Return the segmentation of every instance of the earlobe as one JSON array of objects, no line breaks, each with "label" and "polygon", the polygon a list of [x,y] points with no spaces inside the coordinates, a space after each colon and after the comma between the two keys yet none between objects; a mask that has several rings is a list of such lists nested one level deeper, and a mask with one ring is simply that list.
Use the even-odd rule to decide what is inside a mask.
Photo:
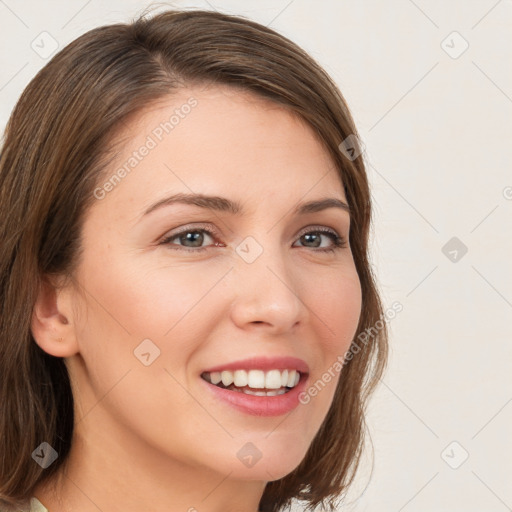
[{"label": "earlobe", "polygon": [[31,332],[37,345],[47,353],[56,357],[68,357],[78,353],[78,348],[72,318],[71,296],[67,289],[57,287],[46,277],[41,280],[37,297],[32,311],[31,326]]}]

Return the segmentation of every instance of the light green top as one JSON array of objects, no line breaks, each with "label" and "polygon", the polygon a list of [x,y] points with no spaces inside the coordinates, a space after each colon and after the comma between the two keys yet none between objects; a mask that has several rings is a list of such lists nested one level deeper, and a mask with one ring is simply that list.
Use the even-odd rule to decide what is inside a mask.
[{"label": "light green top", "polygon": [[32,497],[30,501],[30,508],[28,512],[49,512],[47,508],[36,498]]}]

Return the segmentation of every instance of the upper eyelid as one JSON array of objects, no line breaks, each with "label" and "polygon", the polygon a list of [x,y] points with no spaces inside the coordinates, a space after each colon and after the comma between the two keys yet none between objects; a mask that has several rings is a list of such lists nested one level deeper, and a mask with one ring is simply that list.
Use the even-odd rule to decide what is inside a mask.
[{"label": "upper eyelid", "polygon": [[324,230],[328,230],[334,234],[335,234],[341,237],[344,236],[340,233],[339,233],[337,229],[327,226],[318,224],[316,225],[311,225],[307,226],[299,231],[299,235],[304,232],[310,231],[314,231],[316,229]]},{"label": "upper eyelid", "polygon": [[163,237],[163,239],[171,238],[186,232],[197,231],[205,231],[210,233],[211,235],[220,236],[220,234],[218,230],[212,226],[208,224],[201,224],[196,225],[186,225],[183,227],[175,228],[179,230],[175,232],[167,232]]},{"label": "upper eyelid", "polygon": [[[205,231],[212,235],[217,236],[221,236],[218,229],[209,224],[200,224],[193,225],[186,225],[173,233],[169,232],[162,237],[164,239],[172,238],[186,232],[195,231]],[[330,230],[334,234],[335,234],[343,238],[343,234],[336,229],[329,226],[318,224],[313,224],[307,226],[303,228],[298,232],[297,236],[301,236],[302,233],[315,230],[316,229]]]}]

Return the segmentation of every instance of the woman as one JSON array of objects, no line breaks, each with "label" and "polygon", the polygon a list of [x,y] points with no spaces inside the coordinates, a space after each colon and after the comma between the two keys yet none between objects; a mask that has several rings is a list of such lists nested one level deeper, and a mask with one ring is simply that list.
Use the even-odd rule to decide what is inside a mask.
[{"label": "woman", "polygon": [[69,44],[42,69],[24,91],[8,123],[0,163],[1,222],[0,415],[2,465],[0,480],[1,510],[95,511],[186,510],[279,511],[297,497],[310,506],[333,506],[352,482],[364,439],[364,406],[385,366],[387,347],[385,326],[363,342],[358,336],[384,317],[368,257],[368,240],[371,217],[370,192],[354,124],[343,97],[323,70],[294,43],[264,26],[240,17],[213,12],[175,10],[133,22],[96,28]]}]

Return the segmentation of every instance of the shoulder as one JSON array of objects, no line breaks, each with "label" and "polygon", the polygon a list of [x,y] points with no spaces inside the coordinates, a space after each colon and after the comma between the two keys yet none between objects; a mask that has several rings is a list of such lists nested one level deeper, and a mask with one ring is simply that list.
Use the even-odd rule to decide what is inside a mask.
[{"label": "shoulder", "polygon": [[30,501],[30,508],[28,512],[49,512],[47,508],[36,498],[32,497]]},{"label": "shoulder", "polygon": [[[24,507],[21,509],[17,509],[17,512],[49,512],[47,508],[36,498],[35,497],[31,497],[29,502],[26,507]],[[0,512],[7,512],[6,510],[0,507]],[[13,511],[12,507],[8,510]]]}]

